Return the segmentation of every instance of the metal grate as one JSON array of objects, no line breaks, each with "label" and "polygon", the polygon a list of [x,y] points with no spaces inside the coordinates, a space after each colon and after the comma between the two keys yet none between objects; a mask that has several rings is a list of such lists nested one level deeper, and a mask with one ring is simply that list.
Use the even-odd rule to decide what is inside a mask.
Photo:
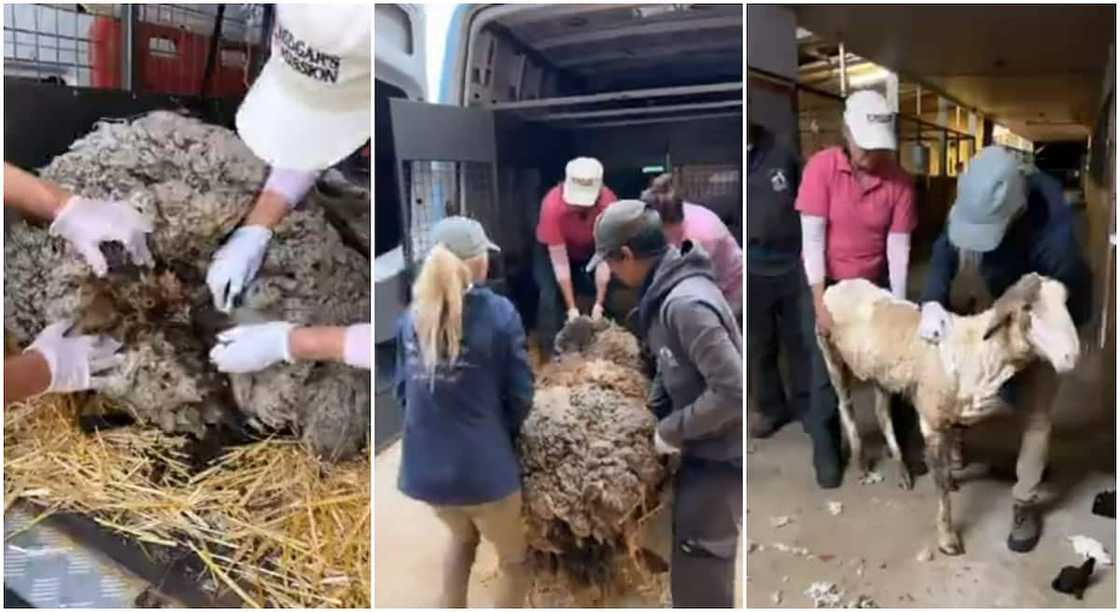
[{"label": "metal grate", "polygon": [[[198,93],[197,85],[205,69],[205,53],[198,52],[209,44],[220,5],[212,4],[75,5],[65,4],[4,5],[4,75],[58,83],[76,87],[123,87],[124,80],[118,75],[143,59],[160,61],[158,78],[160,93]],[[249,82],[254,50],[263,48],[265,5],[232,5],[225,5],[221,27],[221,41],[215,68],[219,70],[241,69]],[[126,53],[121,32],[127,31],[126,22],[133,16],[141,27],[134,28],[133,56],[107,58],[96,52],[97,48],[115,53]]]},{"label": "metal grate", "polygon": [[674,180],[681,195],[685,200],[705,205],[714,211],[734,230],[741,225],[742,213],[742,180],[740,164],[691,164],[679,166],[674,169]]},{"label": "metal grate", "polygon": [[22,77],[42,81],[53,81],[72,86],[87,87],[91,85],[92,70],[89,35],[94,16],[78,12],[74,5],[8,4],[4,6],[4,75]]},{"label": "metal grate", "polygon": [[414,263],[423,259],[434,244],[432,233],[433,226],[447,216],[462,215],[478,220],[486,228],[492,239],[501,244],[503,240],[503,227],[497,207],[490,163],[477,162],[423,161],[410,161],[404,165],[406,191],[409,195],[409,226],[410,254]]}]

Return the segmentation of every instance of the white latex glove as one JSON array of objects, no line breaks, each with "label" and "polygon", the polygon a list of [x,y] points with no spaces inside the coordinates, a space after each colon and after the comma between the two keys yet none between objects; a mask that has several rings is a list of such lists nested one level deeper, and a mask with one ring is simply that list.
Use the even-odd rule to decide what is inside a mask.
[{"label": "white latex glove", "polygon": [[572,308],[567,311],[567,321],[569,322],[579,317],[580,315],[578,308]]},{"label": "white latex glove", "polygon": [[669,444],[661,437],[658,429],[655,429],[654,438],[654,442],[655,450],[658,454],[665,455],[675,454],[680,452],[680,449]]},{"label": "white latex glove", "polygon": [[291,331],[296,325],[285,322],[271,322],[238,326],[220,333],[217,337],[218,344],[214,346],[210,352],[210,358],[219,371],[230,373],[247,373],[259,371],[282,361],[292,363],[289,342]]},{"label": "white latex glove", "polygon": [[43,329],[34,341],[24,352],[37,351],[44,357],[51,374],[51,382],[46,392],[72,392],[99,388],[107,382],[106,372],[124,363],[125,356],[116,352],[124,345],[110,337],[89,335],[68,337],[64,335],[73,325],[73,321],[63,320],[52,324]]},{"label": "white latex glove", "polygon": [[50,226],[50,233],[64,238],[74,246],[93,269],[96,276],[103,277],[107,272],[107,263],[98,245],[104,242],[120,242],[129,254],[132,262],[138,266],[153,266],[154,262],[146,242],[146,234],[153,230],[152,222],[134,208],[121,202],[88,199],[72,196],[64,205]]},{"label": "white latex glove", "polygon": [[598,303],[595,303],[591,311],[591,316],[592,320],[597,321],[601,319],[604,313],[604,310],[602,305]]},{"label": "white latex glove", "polygon": [[211,292],[215,308],[225,313],[230,313],[235,299],[256,275],[262,263],[269,242],[272,236],[272,231],[262,226],[246,226],[236,230],[229,239],[216,253],[207,273],[206,281]]},{"label": "white latex glove", "polygon": [[934,343],[938,343],[948,335],[951,321],[949,313],[944,309],[940,303],[931,301],[921,305],[921,318],[919,326],[919,336],[925,340]]}]

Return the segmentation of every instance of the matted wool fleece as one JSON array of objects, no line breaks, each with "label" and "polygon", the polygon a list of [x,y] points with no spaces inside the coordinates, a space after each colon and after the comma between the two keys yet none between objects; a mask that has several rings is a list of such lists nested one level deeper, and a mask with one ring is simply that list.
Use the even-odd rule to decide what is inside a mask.
[{"label": "matted wool fleece", "polygon": [[652,444],[656,418],[645,406],[650,382],[642,371],[637,341],[631,334],[611,323],[594,323],[582,317],[567,325],[557,338],[561,352],[538,371],[534,405],[521,430],[520,442],[526,520],[530,546],[545,562],[575,586],[610,590],[613,582],[625,573],[621,564],[638,559],[637,538],[641,520],[654,509],[667,473]]},{"label": "matted wool fleece", "polygon": [[264,264],[231,317],[215,311],[204,276],[216,250],[249,212],[268,170],[231,131],[171,112],[157,111],[131,121],[103,121],[40,172],[42,176],[82,196],[122,200],[153,220],[154,230],[147,240],[156,262],[155,270],[140,270],[130,265],[117,244],[102,248],[110,258],[110,276],[100,281],[70,244],[35,223],[15,222],[5,230],[5,331],[23,347],[49,322],[65,318],[75,319],[78,332],[108,334],[124,342],[125,364],[111,376],[102,394],[141,420],[166,432],[205,436],[209,425],[243,421],[263,432],[293,428],[317,452],[332,459],[353,455],[368,444],[370,405],[370,372],[338,364],[284,363],[254,374],[225,376],[216,371],[206,357],[217,332],[238,323],[279,320],[308,325],[344,325],[368,320],[370,301],[370,260],[345,244],[314,199],[325,196],[317,192],[276,227]]}]

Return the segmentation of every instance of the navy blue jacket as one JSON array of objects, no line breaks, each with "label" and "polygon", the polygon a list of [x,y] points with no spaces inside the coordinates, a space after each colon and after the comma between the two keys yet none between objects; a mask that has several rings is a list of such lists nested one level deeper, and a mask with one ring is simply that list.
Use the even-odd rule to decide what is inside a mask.
[{"label": "navy blue jacket", "polygon": [[[1060,182],[1040,171],[1027,176],[1028,198],[1026,210],[1009,228],[999,246],[981,257],[980,271],[993,297],[998,297],[1024,274],[1035,272],[1063,282],[1068,290],[1067,305],[1074,323],[1079,326],[1088,322],[1092,313],[1092,289],[1090,272],[1074,233],[1072,210],[1064,198]],[[946,229],[934,244],[930,269],[926,274],[922,302],[937,301],[948,309],[951,283],[958,270],[958,251],[949,241]]]},{"label": "navy blue jacket", "polygon": [[533,376],[527,355],[525,334],[519,314],[510,301],[486,288],[474,287],[466,293],[463,311],[463,335],[460,354],[455,366],[438,365],[433,378],[423,366],[410,310],[398,321],[395,393],[404,413],[403,454],[398,483],[400,490],[411,498],[438,505],[474,505],[502,499],[520,488],[520,465],[515,445],[519,429],[533,402]]}]

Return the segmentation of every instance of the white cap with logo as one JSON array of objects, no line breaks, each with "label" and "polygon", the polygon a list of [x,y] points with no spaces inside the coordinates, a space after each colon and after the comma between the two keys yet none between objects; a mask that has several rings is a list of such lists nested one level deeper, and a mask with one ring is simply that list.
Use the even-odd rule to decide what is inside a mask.
[{"label": "white cap with logo", "polygon": [[597,159],[586,157],[572,159],[566,166],[566,175],[562,190],[562,197],[565,203],[573,206],[588,207],[594,206],[598,200],[603,183],[603,166]]},{"label": "white cap with logo", "polygon": [[347,157],[370,138],[371,86],[370,54],[372,21],[369,5],[324,4],[278,4],[269,59],[238,110],[236,124],[238,133],[255,154],[270,165],[295,170],[315,171],[325,169]]},{"label": "white cap with logo", "polygon": [[844,122],[857,146],[865,150],[897,150],[897,144],[894,127],[894,113],[883,96],[874,90],[862,90],[853,93],[847,97],[845,103]]}]

